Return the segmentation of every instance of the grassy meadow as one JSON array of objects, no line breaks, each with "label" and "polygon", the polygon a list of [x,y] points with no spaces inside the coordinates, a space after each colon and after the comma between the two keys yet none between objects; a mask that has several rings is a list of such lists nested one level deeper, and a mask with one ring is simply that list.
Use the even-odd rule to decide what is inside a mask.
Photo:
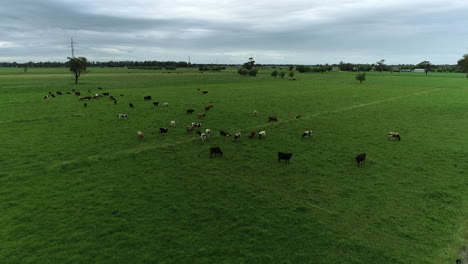
[{"label": "grassy meadow", "polygon": [[[30,69],[25,74],[21,68],[0,68],[0,152],[0,263],[360,263],[400,264],[417,263],[454,263],[466,249],[468,238],[468,81],[463,74],[369,73],[365,82],[361,84],[354,79],[355,73],[296,74],[296,81],[270,77],[271,70],[262,70],[257,77],[241,77],[232,70],[216,73],[201,73],[195,70],[171,71],[93,68],[75,84],[67,69]],[[186,133],[185,126],[201,121],[203,130],[209,127],[213,133],[206,142],[201,142],[195,133]],[[118,99],[117,105],[107,98],[79,101],[75,95],[64,93],[73,89],[80,91],[83,97],[107,91]],[[277,151],[294,153],[289,165],[277,160]],[[238,142],[218,134],[220,130],[243,133]],[[222,147],[223,157],[210,158],[208,149],[213,146]],[[354,157],[361,152],[367,153],[366,164],[358,168]],[[156,107],[142,98],[151,94],[153,101],[168,102],[168,107]],[[268,133],[264,139],[246,137],[251,129]],[[386,134],[390,131],[400,132],[402,141],[388,140]],[[301,139],[302,132],[311,128],[314,134],[311,139]],[[43,100],[49,92],[61,91],[65,95]],[[136,135],[138,130],[145,132],[145,139],[139,140]],[[269,115],[278,117],[278,123],[268,123]],[[169,127],[166,136],[159,133],[159,127]],[[171,119],[179,121],[175,129],[168,126]],[[118,119],[119,113],[128,113],[129,119]],[[197,118],[196,112],[208,114],[204,119]],[[209,104],[215,105],[207,113],[203,107]],[[186,115],[186,109],[196,109],[193,115]],[[203,95],[198,88],[209,92]]]}]

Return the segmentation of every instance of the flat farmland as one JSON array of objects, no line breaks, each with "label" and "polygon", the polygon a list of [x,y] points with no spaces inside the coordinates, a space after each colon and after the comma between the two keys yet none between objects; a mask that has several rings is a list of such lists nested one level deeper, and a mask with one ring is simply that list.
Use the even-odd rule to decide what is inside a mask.
[{"label": "flat farmland", "polygon": [[[0,68],[0,75],[0,169],[0,263],[357,263],[454,263],[467,245],[468,188],[468,80],[461,74],[389,74],[370,73],[362,84],[355,80],[355,73],[296,74],[294,81],[270,77],[271,70],[261,70],[256,78],[236,75],[235,69],[217,73],[203,73],[187,70],[176,72],[93,68],[75,84],[66,69],[30,69],[25,74],[22,69]],[[194,122],[203,124],[200,130],[211,129],[212,135],[203,143],[194,132],[187,133],[185,127]],[[71,93],[73,88],[84,96],[107,92],[116,97],[117,105],[107,97],[82,102]],[[243,134],[238,141],[218,135],[221,130]],[[293,153],[290,164],[277,160],[278,151]],[[354,156],[363,152],[367,153],[366,163],[358,168]],[[224,156],[210,158],[210,149],[217,145],[223,150]],[[264,138],[247,138],[251,130],[267,132]],[[400,132],[402,141],[386,139],[389,131]],[[311,138],[300,138],[304,130],[314,130]],[[145,133],[145,139],[137,139],[137,130]],[[170,128],[167,134],[159,134],[160,127]],[[64,94],[47,99],[48,92]],[[279,122],[268,122],[268,116],[276,116]],[[169,104],[165,106],[153,106],[152,101]],[[129,114],[128,119],[118,119],[120,113]],[[176,127],[169,127],[171,119],[178,122]],[[154,99],[148,102],[142,98],[148,94]],[[192,115],[186,114],[187,108],[196,110]],[[207,112],[203,107],[210,104],[214,106]],[[206,117],[200,119],[196,113],[206,113]]]}]

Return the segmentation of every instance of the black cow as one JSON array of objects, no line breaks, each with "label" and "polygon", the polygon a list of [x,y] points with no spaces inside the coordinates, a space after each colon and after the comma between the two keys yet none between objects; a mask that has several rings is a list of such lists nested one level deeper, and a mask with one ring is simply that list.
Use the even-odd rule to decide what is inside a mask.
[{"label": "black cow", "polygon": [[365,163],[366,153],[362,153],[358,155],[355,158],[357,162],[358,166],[359,167],[362,162],[364,164]]},{"label": "black cow", "polygon": [[215,157],[218,156],[222,156],[223,154],[223,153],[220,147],[214,147],[210,148],[210,159],[214,153]]},{"label": "black cow", "polygon": [[278,121],[276,117],[277,116],[269,116],[269,120],[267,121],[272,122],[272,121],[277,122]]},{"label": "black cow", "polygon": [[84,103],[84,107],[86,108],[87,107],[87,103]]},{"label": "black cow", "polygon": [[207,94],[209,92],[207,91],[202,91],[203,94]]},{"label": "black cow", "polygon": [[186,111],[187,114],[192,114],[194,111],[194,109],[189,109],[187,110]]},{"label": "black cow", "polygon": [[99,91],[100,90],[104,89],[102,87],[98,87]]},{"label": "black cow", "polygon": [[153,102],[154,107],[155,106],[159,106],[160,102]]},{"label": "black cow", "polygon": [[129,107],[133,109],[134,107],[135,106],[131,103],[129,103]]},{"label": "black cow", "polygon": [[58,91],[55,93],[58,95],[62,95],[62,92]]},{"label": "black cow", "polygon": [[105,92],[101,95],[108,96],[109,96],[109,93],[107,92]]},{"label": "black cow", "polygon": [[152,100],[152,97],[150,96],[144,96],[144,100],[146,101],[147,100]]},{"label": "black cow", "polygon": [[114,100],[114,104],[117,104],[117,100]]},{"label": "black cow", "polygon": [[278,161],[280,162],[281,160],[285,160],[288,165],[289,163],[289,161],[293,154],[294,153],[288,153],[278,152]]},{"label": "black cow", "polygon": [[51,97],[55,98],[55,95],[54,94],[50,94]]},{"label": "black cow", "polygon": [[166,134],[168,132],[168,128],[160,128],[160,133],[162,134]]},{"label": "black cow", "polygon": [[222,130],[219,132],[221,136],[230,136],[231,134]]}]

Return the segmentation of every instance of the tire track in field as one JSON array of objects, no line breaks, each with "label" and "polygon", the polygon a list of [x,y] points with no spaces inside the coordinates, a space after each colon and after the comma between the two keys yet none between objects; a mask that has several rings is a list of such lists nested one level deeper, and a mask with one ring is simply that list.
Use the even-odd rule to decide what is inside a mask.
[{"label": "tire track in field", "polygon": [[31,122],[36,121],[53,119],[62,118],[73,117],[80,116],[84,116],[84,114],[69,114],[71,115],[53,116],[54,117],[47,116],[35,118],[28,119],[24,119],[8,120],[0,121],[0,124],[19,123],[24,122]]}]

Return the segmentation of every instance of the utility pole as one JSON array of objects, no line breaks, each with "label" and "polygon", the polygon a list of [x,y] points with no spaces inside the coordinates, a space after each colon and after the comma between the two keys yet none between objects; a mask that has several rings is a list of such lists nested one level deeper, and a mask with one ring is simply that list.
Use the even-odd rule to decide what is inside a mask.
[{"label": "utility pole", "polygon": [[75,57],[74,52],[74,43],[72,37],[71,39],[71,48],[72,58],[74,58]]}]

